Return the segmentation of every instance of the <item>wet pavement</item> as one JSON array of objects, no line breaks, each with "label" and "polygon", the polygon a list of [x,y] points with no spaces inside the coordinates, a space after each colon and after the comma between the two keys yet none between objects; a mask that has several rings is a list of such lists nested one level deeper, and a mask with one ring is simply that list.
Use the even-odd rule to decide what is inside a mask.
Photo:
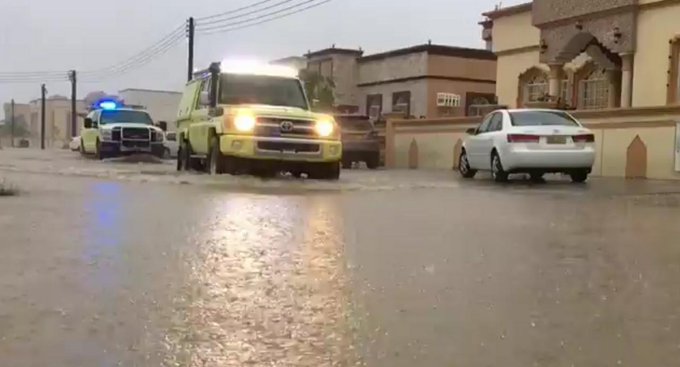
[{"label": "wet pavement", "polygon": [[250,177],[177,175],[171,162],[93,161],[65,151],[52,155],[7,149],[0,151],[0,176],[22,188],[21,196],[0,198],[0,366],[441,366],[677,366],[680,355],[680,183],[594,179],[588,185],[573,185],[558,179],[537,185],[520,181],[498,186],[483,178],[464,183],[451,172],[345,170],[337,183],[283,178],[266,181]]}]

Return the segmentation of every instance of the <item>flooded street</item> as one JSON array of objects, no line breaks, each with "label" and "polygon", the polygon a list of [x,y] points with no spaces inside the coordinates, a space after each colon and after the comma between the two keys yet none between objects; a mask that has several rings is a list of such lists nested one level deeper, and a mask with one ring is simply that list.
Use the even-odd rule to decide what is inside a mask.
[{"label": "flooded street", "polygon": [[586,185],[574,185],[558,180],[536,185],[520,181],[498,186],[484,178],[463,182],[453,172],[344,170],[339,182],[177,174],[172,162],[98,162],[65,151],[54,155],[6,149],[0,152],[0,177],[20,187],[20,196],[0,198],[0,365],[5,366],[444,366],[675,366],[680,360],[680,183],[594,179]]}]

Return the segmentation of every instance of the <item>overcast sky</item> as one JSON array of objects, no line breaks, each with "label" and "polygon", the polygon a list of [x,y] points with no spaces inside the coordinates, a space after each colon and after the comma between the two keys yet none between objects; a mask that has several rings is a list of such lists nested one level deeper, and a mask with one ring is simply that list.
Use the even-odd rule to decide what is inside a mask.
[{"label": "overcast sky", "polygon": [[[126,59],[157,41],[191,16],[203,17],[253,3],[257,0],[120,0],[112,1],[70,0],[0,0],[2,19],[0,23],[0,72],[56,70],[96,70]],[[196,65],[201,67],[227,56],[257,57],[266,60],[300,54],[332,45],[351,48],[362,47],[367,54],[424,43],[430,38],[433,43],[471,47],[483,47],[480,25],[481,13],[492,9],[500,0],[334,0],[329,3],[303,13],[244,30],[197,37]],[[125,88],[139,88],[181,90],[186,77],[186,41],[161,57],[141,68],[105,81],[79,85],[79,98],[91,91],[102,90],[112,93]],[[0,102],[8,102],[12,97],[21,103],[39,97],[39,83],[31,84],[0,84]],[[50,94],[70,95],[68,82],[50,82],[47,86]],[[524,0],[503,0],[503,6],[518,4]]]}]

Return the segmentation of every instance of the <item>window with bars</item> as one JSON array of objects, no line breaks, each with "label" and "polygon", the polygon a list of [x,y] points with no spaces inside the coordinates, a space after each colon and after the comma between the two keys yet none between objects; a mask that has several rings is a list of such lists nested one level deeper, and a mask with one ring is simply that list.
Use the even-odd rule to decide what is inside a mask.
[{"label": "window with bars", "polygon": [[375,120],[379,119],[382,113],[382,94],[373,94],[367,96],[366,101],[366,113],[371,119]]},{"label": "window with bars", "polygon": [[525,89],[524,94],[525,98],[525,102],[534,102],[541,101],[548,92],[548,83],[543,80],[538,81],[533,81],[525,85]]},{"label": "window with bars", "polygon": [[402,91],[393,93],[392,98],[392,111],[402,113],[408,117],[410,114],[410,103],[411,95],[410,91]]},{"label": "window with bars", "polygon": [[597,109],[606,108],[608,104],[608,100],[609,86],[603,72],[597,71],[592,73],[585,79],[580,81],[579,90],[579,108],[584,109]]},{"label": "window with bars", "polygon": [[571,102],[572,98],[571,86],[568,80],[566,79],[561,81],[561,93],[560,98],[563,103],[570,105],[572,101]]}]

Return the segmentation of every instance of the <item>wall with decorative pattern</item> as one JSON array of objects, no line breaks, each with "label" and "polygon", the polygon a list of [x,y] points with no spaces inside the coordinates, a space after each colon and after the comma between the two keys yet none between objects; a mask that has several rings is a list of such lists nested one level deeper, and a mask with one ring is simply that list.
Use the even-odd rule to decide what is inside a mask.
[{"label": "wall with decorative pattern", "polygon": [[[676,155],[679,148],[676,139],[678,124],[680,120],[680,106],[666,106],[662,107],[602,110],[590,111],[574,111],[573,114],[587,127],[594,131],[597,150],[596,162],[593,168],[593,176],[680,180],[680,172],[676,171]],[[388,168],[415,169],[455,169],[466,129],[477,126],[480,118],[452,118],[447,119],[413,120],[389,120],[386,132],[386,150],[385,155]]]}]

